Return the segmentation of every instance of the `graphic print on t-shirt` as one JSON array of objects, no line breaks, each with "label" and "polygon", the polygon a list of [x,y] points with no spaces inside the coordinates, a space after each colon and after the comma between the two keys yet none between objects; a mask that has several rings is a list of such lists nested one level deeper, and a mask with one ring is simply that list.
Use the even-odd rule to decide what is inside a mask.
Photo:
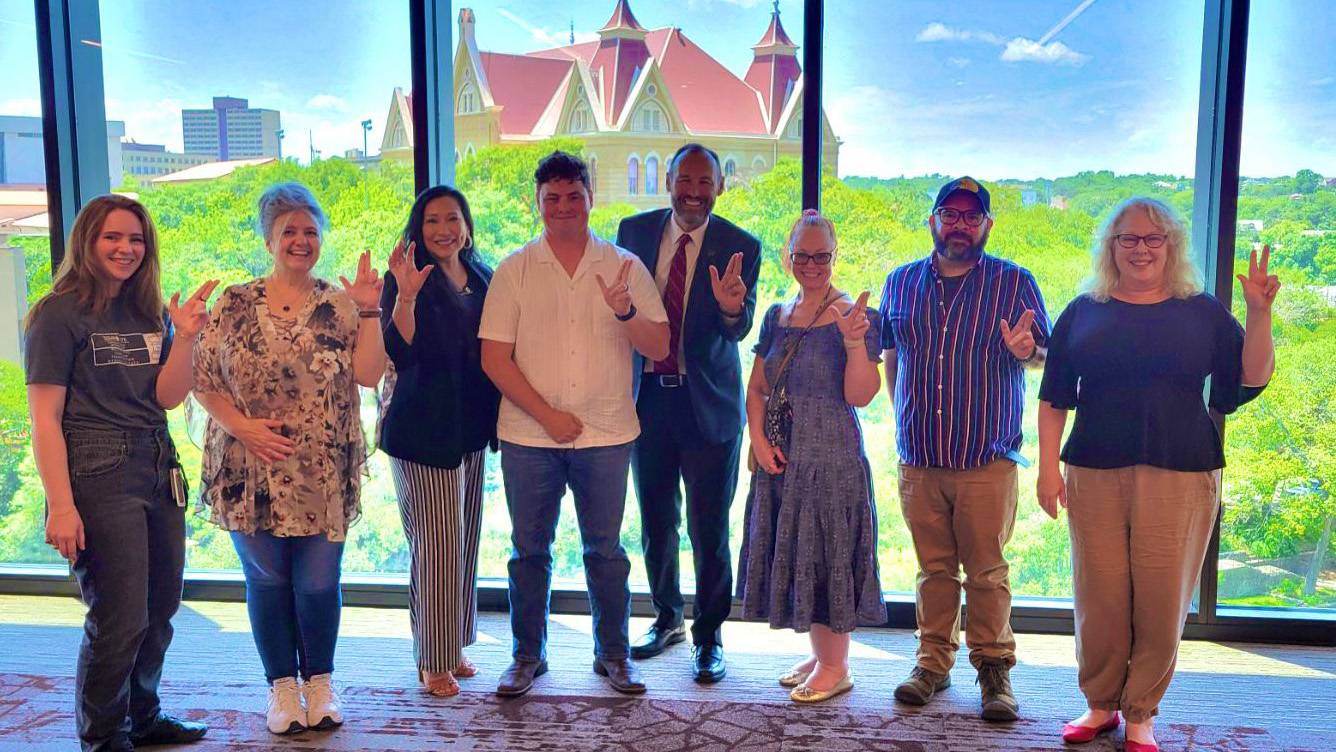
[{"label": "graphic print on t-shirt", "polygon": [[134,366],[157,365],[160,359],[163,337],[161,333],[152,332],[148,333],[94,333],[89,336],[93,351],[93,361],[95,366]]}]

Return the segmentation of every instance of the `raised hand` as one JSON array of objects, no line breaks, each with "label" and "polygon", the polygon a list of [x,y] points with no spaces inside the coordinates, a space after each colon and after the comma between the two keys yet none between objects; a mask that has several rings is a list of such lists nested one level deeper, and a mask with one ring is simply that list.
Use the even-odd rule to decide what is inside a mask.
[{"label": "raised hand", "polygon": [[435,266],[430,264],[420,269],[415,267],[415,242],[410,242],[405,250],[402,237],[396,244],[390,256],[389,263],[389,269],[394,275],[398,287],[397,298],[407,301],[415,300]]},{"label": "raised hand", "polygon": [[617,316],[625,316],[629,313],[632,303],[628,281],[632,260],[627,259],[622,264],[617,275],[611,285],[607,284],[601,275],[596,275],[596,280],[607,304]]},{"label": "raised hand", "polygon": [[867,302],[869,295],[869,291],[863,291],[853,305],[843,314],[835,312],[835,322],[843,337],[846,345],[862,345],[864,337],[870,325],[870,321],[866,312]]},{"label": "raised hand", "polygon": [[709,269],[713,294],[721,309],[727,315],[736,316],[741,314],[747,292],[747,288],[741,278],[741,271],[743,255],[740,251],[732,255],[721,277],[718,267],[712,264]]},{"label": "raised hand", "polygon": [[363,252],[359,258],[358,267],[355,280],[350,283],[346,277],[340,276],[339,278],[345,290],[356,306],[362,310],[370,310],[378,307],[383,281],[371,263],[369,250]]},{"label": "raised hand", "polygon": [[1033,355],[1036,345],[1032,329],[1034,318],[1034,310],[1026,309],[1018,319],[1014,328],[1008,324],[1007,319],[1000,319],[999,324],[1004,343],[1013,356],[1019,360],[1027,360]]},{"label": "raised hand", "polygon": [[1277,276],[1268,274],[1270,251],[1269,245],[1263,245],[1260,263],[1255,249],[1250,254],[1249,272],[1247,276],[1240,274],[1235,276],[1240,282],[1248,310],[1269,311],[1281,286]]},{"label": "raised hand", "polygon": [[181,305],[179,292],[173,294],[168,304],[168,312],[174,328],[176,336],[191,339],[198,335],[208,321],[209,314],[207,301],[218,284],[219,280],[208,280],[202,285]]}]

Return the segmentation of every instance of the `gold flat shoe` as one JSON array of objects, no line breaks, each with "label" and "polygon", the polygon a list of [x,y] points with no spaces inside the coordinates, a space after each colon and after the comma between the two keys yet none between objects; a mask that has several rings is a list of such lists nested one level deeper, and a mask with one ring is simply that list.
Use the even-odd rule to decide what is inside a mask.
[{"label": "gold flat shoe", "polygon": [[830,689],[825,691],[816,690],[804,683],[793,688],[790,693],[790,697],[794,702],[803,703],[818,703],[832,698],[849,691],[853,688],[852,673],[845,676],[840,682]]},{"label": "gold flat shoe", "polygon": [[810,670],[806,671],[792,670],[778,677],[778,682],[780,686],[790,688],[795,687],[806,681],[813,671]]}]

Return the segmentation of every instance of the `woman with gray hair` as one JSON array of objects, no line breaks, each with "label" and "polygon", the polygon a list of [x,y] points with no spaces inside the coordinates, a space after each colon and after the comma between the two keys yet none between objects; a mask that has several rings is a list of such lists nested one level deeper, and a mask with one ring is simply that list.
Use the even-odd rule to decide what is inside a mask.
[{"label": "woman with gray hair", "polygon": [[[1253,252],[1248,274],[1238,276],[1247,307],[1246,326],[1240,326],[1225,305],[1200,289],[1187,254],[1186,226],[1176,212],[1163,202],[1135,197],[1116,207],[1099,235],[1090,290],[1070,303],[1053,328],[1040,392],[1038,501],[1047,514],[1056,518],[1059,504],[1068,509],[1073,569],[1078,677],[1089,711],[1063,728],[1063,741],[1080,744],[1119,727],[1119,710],[1127,720],[1125,749],[1129,752],[1157,751],[1152,722],[1173,675],[1180,637],[1219,507],[1219,471],[1224,465],[1221,437],[1207,409],[1227,415],[1260,393],[1274,371],[1271,308],[1281,283],[1268,273],[1269,249]],[[1060,456],[1058,451],[1067,414],[1076,409],[1075,424]],[[1209,400],[1201,399],[1207,377],[1211,378]],[[1058,461],[1066,463],[1065,480]]]},{"label": "woman with gray hair", "polygon": [[243,568],[252,632],[271,688],[267,714],[268,729],[277,735],[343,723],[338,697],[330,681],[340,616],[340,565],[347,528],[360,514],[360,478],[367,455],[359,415],[358,386],[374,387],[385,369],[386,356],[379,323],[381,282],[367,252],[361,254],[354,282],[340,276],[343,290],[313,276],[327,220],[313,195],[302,185],[287,182],[267,189],[259,200],[260,228],[274,263],[269,275],[224,291],[195,351],[195,397],[209,414],[201,479],[203,498],[214,522],[229,531]]}]

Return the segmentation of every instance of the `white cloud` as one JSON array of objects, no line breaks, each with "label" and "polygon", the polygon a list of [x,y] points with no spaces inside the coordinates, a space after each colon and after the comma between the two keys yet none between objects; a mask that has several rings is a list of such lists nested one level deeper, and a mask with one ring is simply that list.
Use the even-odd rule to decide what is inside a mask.
[{"label": "white cloud", "polygon": [[687,5],[688,9],[695,10],[704,7],[708,7],[716,3],[722,3],[736,6],[747,9],[755,7],[763,2],[769,4],[768,0],[688,0]]},{"label": "white cloud", "polygon": [[956,29],[947,26],[939,22],[929,24],[916,35],[915,40],[919,42],[960,41],[978,41],[1001,46],[1006,42],[1003,38],[990,32]]},{"label": "white cloud", "polygon": [[156,100],[123,100],[108,96],[106,103],[107,119],[124,121],[126,125],[126,139],[141,143],[164,144],[169,150],[179,152],[183,150],[181,109],[189,107],[181,99],[163,98]]},{"label": "white cloud", "polygon": [[305,107],[314,110],[323,110],[339,112],[346,112],[349,108],[347,102],[343,99],[337,96],[329,94],[317,94],[309,99]]},{"label": "white cloud", "polygon": [[41,105],[40,100],[33,98],[11,98],[13,99],[0,100],[0,115],[21,116],[41,116]]},{"label": "white cloud", "polygon": [[1007,42],[1000,59],[1009,62],[1035,62],[1049,64],[1081,65],[1089,60],[1090,56],[1074,51],[1061,42],[1051,42],[1044,44],[1022,37],[1017,37]]},{"label": "white cloud", "polygon": [[[525,31],[537,42],[543,45],[554,47],[564,46],[570,43],[570,30],[553,31],[536,26],[514,13],[502,8],[498,8],[497,13]],[[574,35],[576,43],[594,41],[599,38],[597,33],[576,31]]]},{"label": "white cloud", "polygon": [[968,58],[958,57],[951,57],[947,59],[949,64],[957,68],[964,68],[970,65],[972,61]]}]

